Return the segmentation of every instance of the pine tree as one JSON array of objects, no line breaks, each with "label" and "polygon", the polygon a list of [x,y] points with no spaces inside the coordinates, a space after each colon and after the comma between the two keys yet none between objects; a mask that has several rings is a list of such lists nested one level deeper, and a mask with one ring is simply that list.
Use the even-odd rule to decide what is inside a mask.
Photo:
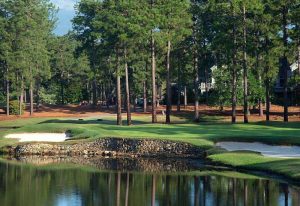
[{"label": "pine tree", "polygon": [[190,28],[192,18],[189,12],[190,5],[189,1],[174,0],[172,1],[159,1],[159,6],[161,15],[164,16],[160,23],[159,29],[162,34],[164,39],[166,43],[166,75],[167,76],[166,81],[166,123],[170,123],[171,121],[170,117],[171,113],[172,106],[171,89],[171,70],[170,65],[172,45],[173,46],[184,39],[184,37],[189,35],[191,31]]}]

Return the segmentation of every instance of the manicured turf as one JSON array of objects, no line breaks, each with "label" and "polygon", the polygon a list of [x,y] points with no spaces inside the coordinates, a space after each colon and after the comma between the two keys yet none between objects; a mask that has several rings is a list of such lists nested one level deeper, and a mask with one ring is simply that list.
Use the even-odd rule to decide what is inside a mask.
[{"label": "manicured turf", "polygon": [[[214,142],[221,141],[251,141],[262,142],[271,144],[300,145],[300,122],[285,123],[281,122],[275,122],[265,123],[263,122],[246,124],[235,124],[216,122],[203,122],[196,124],[186,121],[185,119],[175,118],[176,124],[167,125],[165,124],[149,124],[150,117],[134,117],[134,125],[129,127],[127,126],[116,126],[113,117],[104,117],[102,122],[95,119],[86,119],[82,120],[74,119],[54,119],[44,118],[22,119],[11,121],[0,121],[0,134],[0,147],[16,143],[16,140],[9,140],[2,138],[5,134],[23,132],[63,132],[67,131],[71,133],[76,142],[80,139],[90,139],[108,137],[141,138],[154,138],[188,142],[195,145],[208,149],[213,148]],[[258,154],[242,153],[228,153],[214,154],[215,150],[211,150],[213,154],[209,156],[211,160],[229,165],[252,169],[256,169],[270,171],[288,176],[296,179],[300,179],[300,159],[289,159],[267,158]],[[9,127],[20,127],[16,129],[9,129]]]},{"label": "manicured turf", "polygon": [[232,152],[234,153],[229,153],[219,154],[208,156],[211,160],[218,163],[219,162],[232,166],[246,169],[257,170],[270,171],[274,173],[295,179],[300,180],[300,159],[282,159],[265,157],[255,154],[249,154],[245,153],[243,154],[236,152]]}]

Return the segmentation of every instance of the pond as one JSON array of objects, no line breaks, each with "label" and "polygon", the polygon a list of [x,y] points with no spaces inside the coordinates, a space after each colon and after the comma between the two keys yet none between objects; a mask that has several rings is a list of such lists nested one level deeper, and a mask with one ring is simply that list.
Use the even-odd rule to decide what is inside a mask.
[{"label": "pond", "polygon": [[274,206],[289,205],[293,206],[300,205],[300,189],[296,186],[270,179],[256,177],[256,176],[237,173],[233,171],[207,170],[207,167],[200,168],[196,171],[174,172],[152,172],[116,170],[110,170],[78,165],[74,165],[69,163],[44,165],[38,167],[14,161],[6,161],[2,160],[0,163],[0,205],[5,206],[75,206],[79,205],[128,206],[158,205],[167,206],[176,205],[180,206],[189,205],[193,206],[236,205],[236,206],[243,205],[255,206],[266,205]]}]

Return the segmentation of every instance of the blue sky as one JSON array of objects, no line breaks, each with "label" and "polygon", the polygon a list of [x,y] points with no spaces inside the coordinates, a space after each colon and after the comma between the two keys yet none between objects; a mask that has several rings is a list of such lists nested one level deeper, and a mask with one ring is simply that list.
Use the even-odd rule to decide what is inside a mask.
[{"label": "blue sky", "polygon": [[67,33],[68,31],[72,29],[72,25],[71,21],[75,14],[74,6],[77,1],[78,0],[50,0],[51,2],[59,8],[58,16],[58,20],[55,31],[54,30],[55,34],[59,35],[63,35]]}]

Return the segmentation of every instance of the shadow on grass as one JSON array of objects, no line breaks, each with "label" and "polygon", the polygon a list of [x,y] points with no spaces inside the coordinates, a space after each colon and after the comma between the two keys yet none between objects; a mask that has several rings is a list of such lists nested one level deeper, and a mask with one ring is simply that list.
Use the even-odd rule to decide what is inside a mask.
[{"label": "shadow on grass", "polygon": [[261,163],[260,163],[245,165],[246,168],[254,169],[269,170],[273,172],[279,173],[283,175],[299,179],[300,177],[300,159],[286,159],[282,160],[279,160]]},{"label": "shadow on grass", "polygon": [[[110,120],[104,119],[106,120],[101,119],[97,120],[86,120],[82,119],[74,120],[69,120],[51,119],[53,120],[49,120],[38,123],[39,124],[44,124],[53,123],[60,124],[58,123],[67,124],[72,124],[89,125],[93,125],[91,124],[100,125],[117,125],[116,122],[117,124],[116,120]],[[150,124],[152,123],[140,120],[132,120],[133,124],[139,125],[144,124]],[[124,125],[128,124],[127,123],[126,120],[123,120],[122,123]]]},{"label": "shadow on grass", "polygon": [[[283,128],[300,129],[300,121],[294,122],[287,122],[289,123],[275,121],[265,122],[267,121],[262,121],[260,122],[253,123],[251,124],[259,125],[268,126],[270,127]],[[299,136],[300,138],[300,133]]]},{"label": "shadow on grass", "polygon": [[54,119],[45,121],[39,123],[40,126],[45,127],[50,127],[49,123],[52,123],[51,127],[74,129],[80,125],[84,125],[83,129],[88,132],[91,131],[102,136],[114,135],[117,137],[143,137],[164,138],[177,140],[190,141],[207,140],[212,142],[225,141],[254,142],[260,142],[272,145],[300,145],[300,133],[299,122],[286,124],[284,123],[273,122],[266,124],[262,122],[257,123],[253,123],[246,125],[241,123],[235,124],[220,122],[206,122],[183,124],[173,124],[169,125],[161,124],[152,124],[146,120],[133,120],[134,125],[130,127],[126,126],[126,120],[122,121],[124,126],[117,126],[115,120],[105,119],[101,121],[93,120],[68,120]]}]

